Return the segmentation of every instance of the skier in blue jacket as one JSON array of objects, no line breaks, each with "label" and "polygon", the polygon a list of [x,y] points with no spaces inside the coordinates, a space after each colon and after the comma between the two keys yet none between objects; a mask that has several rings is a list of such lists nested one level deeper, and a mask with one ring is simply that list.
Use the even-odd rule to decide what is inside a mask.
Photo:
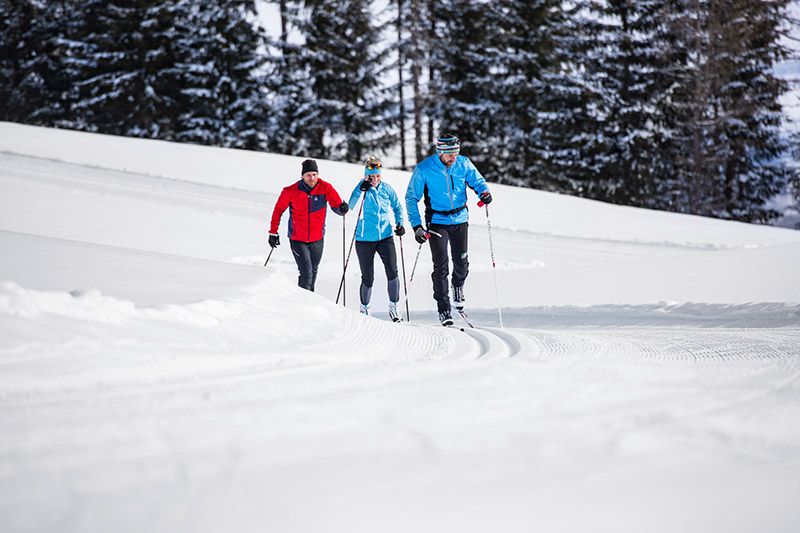
[{"label": "skier in blue jacket", "polygon": [[[468,158],[460,155],[460,141],[457,136],[447,133],[437,137],[435,154],[418,163],[413,172],[406,193],[405,200],[410,223],[413,228],[416,241],[421,244],[428,240],[430,244],[433,263],[432,277],[434,298],[442,325],[449,326],[453,324],[448,287],[449,264],[448,245],[451,251],[453,267],[452,279],[453,301],[458,309],[464,309],[464,283],[468,273],[468,228],[467,189],[471,188],[486,205],[493,200],[484,178]],[[418,208],[418,202],[424,198],[425,205],[425,220],[423,225]]]},{"label": "skier in blue jacket", "polygon": [[[362,215],[357,222],[355,233],[355,245],[361,271],[360,300],[360,312],[368,315],[374,276],[374,258],[376,251],[383,262],[387,280],[389,299],[389,317],[396,322],[402,321],[397,308],[400,286],[398,276],[396,251],[393,239],[393,234],[400,236],[405,234],[403,211],[395,190],[388,184],[381,181],[381,161],[374,156],[369,156],[365,163],[365,178],[357,184],[351,195],[349,205],[353,206],[362,195],[363,205],[361,209]],[[390,211],[394,216],[394,228],[390,220]]]}]

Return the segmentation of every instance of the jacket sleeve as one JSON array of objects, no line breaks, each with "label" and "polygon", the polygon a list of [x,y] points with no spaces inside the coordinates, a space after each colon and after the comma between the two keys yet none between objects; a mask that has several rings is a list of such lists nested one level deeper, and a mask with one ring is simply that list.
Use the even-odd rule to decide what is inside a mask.
[{"label": "jacket sleeve", "polygon": [[342,214],[339,208],[342,202],[342,200],[338,193],[333,186],[328,183],[327,184],[326,198],[331,208],[335,213],[340,215]]},{"label": "jacket sleeve", "polygon": [[487,192],[489,189],[485,179],[471,161],[472,160],[466,159],[466,172],[465,179],[468,184],[476,193],[479,197],[483,192]]},{"label": "jacket sleeve", "polygon": [[359,188],[363,180],[359,180],[352,192],[349,199],[348,203],[349,209],[353,209],[356,204],[361,196],[362,192]]},{"label": "jacket sleeve", "polygon": [[277,234],[283,212],[289,207],[289,193],[288,189],[283,189],[280,194],[273,211],[269,232],[271,234]]},{"label": "jacket sleeve", "polygon": [[406,208],[410,225],[414,227],[422,224],[418,208],[418,204],[424,193],[424,178],[420,170],[418,165],[413,172],[408,185],[405,196]]},{"label": "jacket sleeve", "polygon": [[404,218],[402,206],[400,202],[397,194],[394,188],[389,187],[389,193],[391,205],[394,213],[395,226],[404,224]]}]

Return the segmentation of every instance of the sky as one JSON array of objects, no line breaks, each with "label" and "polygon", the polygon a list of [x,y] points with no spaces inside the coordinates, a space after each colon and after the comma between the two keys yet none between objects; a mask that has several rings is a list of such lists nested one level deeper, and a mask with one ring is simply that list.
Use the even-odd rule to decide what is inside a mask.
[{"label": "sky", "polygon": [[[0,480],[1,531],[406,531],[795,532],[800,526],[800,283],[800,232],[626,207],[494,184],[489,210],[470,204],[467,310],[476,328],[442,328],[436,320],[430,280],[430,252],[406,236],[402,241],[410,321],[394,324],[387,317],[386,281],[378,266],[370,317],[357,313],[358,265],[347,268],[345,307],[334,302],[355,220],[328,212],[325,248],[316,293],[300,290],[282,219],[282,241],[265,268],[267,224],[281,187],[299,180],[301,158],[0,123]],[[346,195],[364,175],[360,166],[319,160],[321,176]],[[386,169],[383,179],[403,195],[410,174]],[[407,279],[418,251],[414,282]]]}]

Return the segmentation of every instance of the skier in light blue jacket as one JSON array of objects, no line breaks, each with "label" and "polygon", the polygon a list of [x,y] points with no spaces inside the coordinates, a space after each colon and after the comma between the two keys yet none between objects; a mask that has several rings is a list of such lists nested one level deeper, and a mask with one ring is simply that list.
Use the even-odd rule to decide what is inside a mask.
[{"label": "skier in light blue jacket", "polygon": [[[412,174],[405,196],[407,213],[417,242],[421,244],[429,240],[433,263],[432,282],[440,322],[445,326],[453,325],[448,287],[449,264],[448,245],[452,256],[453,270],[452,276],[453,300],[458,310],[464,310],[464,283],[468,274],[468,227],[467,190],[472,189],[485,205],[493,200],[484,178],[468,158],[460,155],[460,139],[455,135],[447,133],[438,137],[436,143],[436,153],[417,164]],[[425,206],[425,222],[420,218],[418,203],[423,197]]]},{"label": "skier in light blue jacket", "polygon": [[[361,209],[362,215],[357,222],[355,234],[355,245],[361,271],[360,300],[360,312],[369,315],[369,306],[374,278],[374,258],[376,251],[383,262],[387,280],[389,299],[389,317],[397,323],[402,320],[397,308],[400,286],[398,276],[396,251],[392,234],[400,236],[405,234],[403,211],[395,190],[388,184],[381,181],[381,162],[376,156],[369,156],[365,163],[365,178],[356,185],[351,195],[349,205],[353,207],[360,197],[363,204]],[[390,218],[390,212],[395,222],[393,227]]]}]

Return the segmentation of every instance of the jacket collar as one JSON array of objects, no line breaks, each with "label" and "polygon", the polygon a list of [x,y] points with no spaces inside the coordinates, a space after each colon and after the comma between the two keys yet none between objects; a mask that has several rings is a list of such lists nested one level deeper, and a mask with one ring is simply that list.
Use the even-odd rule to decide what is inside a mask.
[{"label": "jacket collar", "polygon": [[[308,193],[310,193],[313,189],[308,186],[303,179],[299,179],[298,186],[301,191]],[[318,180],[317,185],[319,185],[319,181]]]},{"label": "jacket collar", "polygon": [[454,168],[458,163],[458,157],[450,167],[446,167],[437,154],[433,154],[430,158],[434,160],[433,163],[438,170],[445,170]]}]

